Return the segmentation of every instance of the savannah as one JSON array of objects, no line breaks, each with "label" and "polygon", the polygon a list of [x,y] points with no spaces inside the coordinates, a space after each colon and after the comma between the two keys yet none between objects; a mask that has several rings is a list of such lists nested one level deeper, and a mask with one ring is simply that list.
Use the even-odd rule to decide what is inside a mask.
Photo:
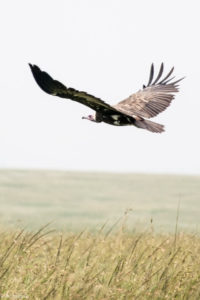
[{"label": "savannah", "polygon": [[200,240],[198,226],[200,187],[200,177],[196,176],[124,174],[67,172],[61,171],[41,171],[1,170],[0,175],[1,217],[0,291],[2,299],[184,299],[200,299],[200,267],[199,262]]}]

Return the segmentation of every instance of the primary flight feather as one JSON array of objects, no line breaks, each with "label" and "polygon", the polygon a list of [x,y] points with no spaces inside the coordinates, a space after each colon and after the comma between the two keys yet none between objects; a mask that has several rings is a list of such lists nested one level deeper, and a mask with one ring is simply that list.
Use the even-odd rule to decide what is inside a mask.
[{"label": "primary flight feather", "polygon": [[145,119],[145,118],[150,119],[166,109],[174,98],[174,93],[178,92],[178,83],[184,78],[171,82],[174,77],[170,77],[174,69],[173,67],[163,79],[162,76],[164,68],[163,62],[156,78],[153,82],[154,76],[154,64],[151,65],[149,80],[147,86],[143,85],[143,89],[133,94],[126,99],[113,106],[108,104],[102,100],[85,92],[76,90],[72,88],[68,88],[59,81],[53,79],[48,73],[41,71],[39,67],[35,65],[29,64],[33,75],[40,88],[47,93],[58,97],[70,99],[85,105],[96,111],[95,116],[91,115],[82,118],[98,123],[103,122],[113,125],[118,126],[133,125],[139,128],[147,129],[152,132],[160,133],[164,131],[164,126],[160,124]]}]

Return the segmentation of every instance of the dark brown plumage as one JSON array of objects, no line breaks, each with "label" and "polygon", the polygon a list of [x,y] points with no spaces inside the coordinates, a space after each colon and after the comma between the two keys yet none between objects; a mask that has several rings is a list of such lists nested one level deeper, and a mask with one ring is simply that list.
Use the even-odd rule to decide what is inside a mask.
[{"label": "dark brown plumage", "polygon": [[99,98],[93,96],[84,92],[76,90],[72,88],[68,88],[58,81],[53,79],[48,73],[41,71],[38,66],[29,64],[33,75],[37,83],[43,91],[49,94],[63,98],[67,98],[78,102],[87,106],[96,111],[96,115],[94,116],[90,115],[82,118],[98,123],[103,122],[117,126],[133,125],[139,128],[147,129],[152,132],[160,132],[164,131],[164,126],[154,122],[144,119],[145,118],[151,118],[155,116],[166,109],[174,98],[174,93],[178,92],[178,82],[182,80],[183,78],[173,82],[170,81],[175,77],[170,78],[170,77],[174,69],[173,67],[168,74],[161,80],[164,68],[164,66],[162,62],[158,75],[153,82],[154,74],[154,66],[152,63],[151,67],[149,79],[147,86],[143,85],[143,89],[130,96],[126,99],[113,106],[109,105]]}]

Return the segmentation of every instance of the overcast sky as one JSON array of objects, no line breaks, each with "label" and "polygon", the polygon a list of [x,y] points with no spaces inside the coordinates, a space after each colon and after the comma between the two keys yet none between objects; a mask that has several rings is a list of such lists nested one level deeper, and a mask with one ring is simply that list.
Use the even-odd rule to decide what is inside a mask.
[{"label": "overcast sky", "polygon": [[[198,0],[185,1],[133,0],[31,0],[6,1],[1,1],[0,8],[1,47],[0,52],[1,95],[0,100],[0,168],[44,168],[74,170],[118,171],[139,172],[184,173],[200,174],[200,116],[200,97],[199,92],[200,70],[200,20],[199,16],[200,4]],[[171,106],[153,120],[165,125],[166,133],[156,134],[133,127],[116,127],[101,123],[96,124],[80,118],[93,112],[89,108],[78,103],[45,94],[36,84],[29,70],[28,62],[38,65],[67,86],[86,91],[114,105],[142,87],[148,80],[150,66],[153,61],[158,69],[163,60],[166,72],[174,65],[177,78],[187,76],[180,86],[180,90]]]}]

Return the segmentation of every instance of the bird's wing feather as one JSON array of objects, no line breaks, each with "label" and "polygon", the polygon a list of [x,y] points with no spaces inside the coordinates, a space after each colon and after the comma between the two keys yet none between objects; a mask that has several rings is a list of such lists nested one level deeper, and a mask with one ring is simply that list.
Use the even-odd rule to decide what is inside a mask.
[{"label": "bird's wing feather", "polygon": [[149,81],[147,86],[143,86],[143,90],[140,90],[136,93],[130,96],[126,99],[120,102],[116,105],[114,107],[118,110],[125,114],[132,116],[144,117],[145,118],[150,118],[155,116],[166,109],[174,98],[174,93],[178,92],[178,82],[184,78],[182,78],[174,82],[170,82],[174,78],[169,78],[173,72],[174,68],[171,69],[169,73],[164,77],[166,78],[161,79],[163,72],[164,66],[162,62],[158,75],[153,82],[154,72],[154,67],[152,63],[151,67]]},{"label": "bird's wing feather", "polygon": [[99,98],[93,96],[85,92],[76,90],[72,88],[68,88],[60,82],[56,80],[53,79],[49,74],[45,72],[40,70],[39,66],[29,64],[30,67],[33,75],[37,83],[43,91],[44,91],[49,94],[63,98],[67,98],[73,100],[89,107],[94,110],[98,112],[110,114],[118,112],[117,111],[117,110]]}]

